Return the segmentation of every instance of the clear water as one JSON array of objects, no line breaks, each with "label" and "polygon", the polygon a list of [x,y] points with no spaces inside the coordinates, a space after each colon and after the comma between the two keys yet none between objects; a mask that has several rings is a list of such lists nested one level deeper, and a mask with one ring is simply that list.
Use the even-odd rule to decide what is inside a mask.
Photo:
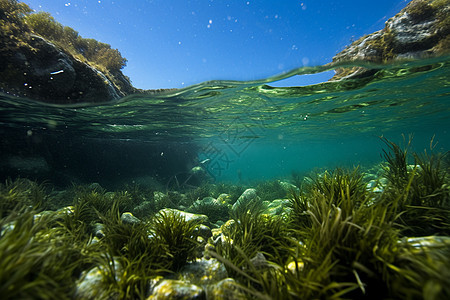
[{"label": "clear water", "polygon": [[[216,181],[248,182],[289,177],[292,171],[307,172],[319,168],[360,165],[369,167],[381,160],[380,155],[383,144],[378,137],[383,135],[396,142],[401,142],[403,134],[414,134],[414,150],[419,151],[429,147],[430,139],[434,136],[438,143],[436,151],[447,151],[450,145],[450,57],[376,66],[365,65],[380,70],[373,76],[350,80],[324,83],[300,87],[271,87],[269,83],[301,74],[311,74],[332,70],[335,66],[322,66],[314,68],[301,68],[286,74],[258,81],[247,82],[213,81],[158,95],[131,95],[116,102],[99,105],[55,106],[4,95],[0,96],[0,119],[2,140],[2,177],[28,175],[40,172],[39,163],[43,164],[47,174],[70,174],[74,177],[83,177],[87,181],[100,181],[105,178],[118,182],[124,182],[138,176],[152,175],[166,181],[173,174],[181,173],[206,160],[202,165]],[[16,158],[31,159],[31,167],[13,165]]]}]

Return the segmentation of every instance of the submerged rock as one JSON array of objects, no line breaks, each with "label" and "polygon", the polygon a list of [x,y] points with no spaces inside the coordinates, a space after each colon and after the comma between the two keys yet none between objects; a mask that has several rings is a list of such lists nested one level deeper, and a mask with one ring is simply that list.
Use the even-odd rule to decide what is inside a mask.
[{"label": "submerged rock", "polygon": [[143,201],[143,202],[138,205],[139,206],[134,207],[132,211],[133,211],[134,215],[135,215],[139,218],[142,218],[146,216],[151,215],[152,210],[153,212],[154,203],[153,203],[150,201]]},{"label": "submerged rock", "polygon": [[300,193],[300,189],[298,187],[291,183],[284,181],[280,181],[279,183],[282,188],[286,193],[288,195],[292,194],[292,192]]},{"label": "submerged rock", "polygon": [[243,299],[247,299],[250,297],[244,294],[242,289],[236,282],[233,278],[227,278],[222,280],[216,284],[208,287],[207,291],[208,299],[221,299],[226,300]]},{"label": "submerged rock", "polygon": [[210,237],[212,236],[212,230],[207,226],[203,224],[201,224],[196,230],[198,231],[198,235],[206,240]]},{"label": "submerged rock", "polygon": [[120,218],[123,223],[132,225],[137,224],[141,222],[137,217],[133,216],[133,214],[129,212],[124,212],[121,216]]},{"label": "submerged rock", "polygon": [[273,216],[278,215],[287,215],[291,210],[290,205],[290,201],[287,199],[277,199],[267,203],[267,207],[264,212],[269,215]]},{"label": "submerged rock", "polygon": [[204,223],[208,222],[208,216],[200,214],[195,214],[175,209],[167,208],[160,210],[159,213],[168,214],[173,213],[177,213],[184,217],[186,221],[188,221],[195,220],[201,222],[199,223]]},{"label": "submerged rock", "polygon": [[217,198],[217,202],[221,203],[222,204],[230,204],[230,203],[232,199],[230,195],[225,193],[220,194]]},{"label": "submerged rock", "polygon": [[263,253],[259,252],[254,256],[254,257],[250,259],[251,264],[258,270],[263,269],[267,269],[269,266],[269,264]]},{"label": "submerged rock", "polygon": [[155,191],[153,194],[153,198],[156,203],[160,203],[164,202],[167,197],[167,195],[162,192],[159,191]]},{"label": "submerged rock", "polygon": [[375,193],[382,193],[385,189],[388,184],[388,180],[386,178],[382,177],[381,177],[377,179],[373,179],[368,182],[366,186],[367,191]]},{"label": "submerged rock", "polygon": [[105,227],[103,223],[95,223],[93,226],[93,233],[96,238],[100,239],[105,237],[105,235],[104,231]]},{"label": "submerged rock", "polygon": [[155,299],[162,300],[166,299],[170,300],[174,299],[187,299],[195,299],[197,300],[206,299],[206,295],[204,290],[200,287],[196,285],[179,280],[168,279],[164,279],[157,284],[153,289],[152,294],[146,299],[148,300]]},{"label": "submerged rock", "polygon": [[233,203],[232,209],[236,209],[239,205],[253,201],[260,201],[260,197],[257,194],[256,189],[250,188],[244,191],[234,204]]},{"label": "submerged rock", "polygon": [[257,195],[256,189],[250,188],[244,191],[238,199],[238,201],[247,201],[256,200],[260,198]]},{"label": "submerged rock", "polygon": [[286,266],[286,269],[290,271],[290,272],[296,276],[298,275],[298,273],[302,271],[304,267],[304,262],[298,259],[299,260],[293,260],[289,262]]},{"label": "submerged rock", "polygon": [[207,259],[203,258],[196,261],[189,263],[185,266],[183,268],[180,273],[183,280],[197,285],[205,287],[212,284],[216,283],[228,277],[228,274],[226,270],[224,265],[216,259]]},{"label": "submerged rock", "polygon": [[[106,288],[104,284],[105,278],[108,274],[109,270],[107,270],[101,266],[99,267],[95,267],[89,270],[82,273],[81,278],[77,281],[75,290],[74,299],[86,300],[105,299],[119,299],[117,293],[111,291]],[[116,281],[120,280],[118,275],[122,273],[122,268],[120,264],[117,259],[114,259],[113,263],[116,276],[115,277]]]}]

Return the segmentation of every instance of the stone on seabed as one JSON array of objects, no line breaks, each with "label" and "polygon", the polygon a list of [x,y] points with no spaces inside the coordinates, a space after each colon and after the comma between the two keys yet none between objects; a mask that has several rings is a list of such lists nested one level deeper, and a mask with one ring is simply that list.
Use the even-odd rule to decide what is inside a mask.
[{"label": "stone on seabed", "polygon": [[178,213],[184,217],[186,221],[197,220],[201,223],[204,223],[208,221],[208,217],[206,215],[200,214],[196,214],[190,213],[175,209],[170,208],[166,208],[161,210],[160,209],[159,213]]},{"label": "stone on seabed", "polygon": [[246,203],[252,201],[258,201],[261,199],[257,196],[256,189],[250,188],[248,189],[246,189],[233,205],[232,209],[236,209],[236,207],[242,203]]},{"label": "stone on seabed", "polygon": [[249,299],[242,292],[235,280],[231,278],[227,278],[222,280],[216,284],[208,288],[208,299],[234,300],[239,299]]},{"label": "stone on seabed", "polygon": [[160,282],[153,290],[152,294],[146,300],[179,300],[185,299],[188,300],[201,300],[206,299],[206,295],[204,290],[200,287],[196,285],[192,284],[179,280],[165,279]]},{"label": "stone on seabed", "polygon": [[216,259],[207,259],[203,258],[188,264],[181,270],[181,275],[185,281],[187,281],[203,286],[212,284],[224,279],[228,277],[228,274],[226,270],[224,265]]},{"label": "stone on seabed", "polygon": [[123,223],[132,225],[140,223],[140,220],[134,216],[133,215],[133,214],[129,212],[125,212],[120,216],[121,220]]},{"label": "stone on seabed", "polygon": [[[75,294],[74,299],[86,300],[105,299],[110,299],[112,300],[117,298],[113,292],[100,288],[104,276],[107,271],[102,267],[94,267],[88,271],[84,271],[81,277],[77,282],[76,290]],[[122,268],[119,262],[114,258],[114,268],[117,273],[122,273]]]}]

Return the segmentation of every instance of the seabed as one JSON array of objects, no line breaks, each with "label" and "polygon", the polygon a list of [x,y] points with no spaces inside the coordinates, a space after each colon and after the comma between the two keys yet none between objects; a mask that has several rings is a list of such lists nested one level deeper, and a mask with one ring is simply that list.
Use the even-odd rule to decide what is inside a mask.
[{"label": "seabed", "polygon": [[2,299],[364,299],[450,299],[450,195],[448,155],[430,152],[408,153],[409,143],[403,148],[384,138],[385,148],[382,154],[385,162],[363,171],[359,168],[326,170],[305,176],[295,174],[288,180],[273,180],[249,186],[206,182],[198,187],[179,186],[177,190],[164,190],[162,186],[144,187],[130,185],[119,191],[107,191],[97,184],[73,186],[65,190],[52,190],[50,185],[21,178],[7,181],[0,186],[0,295]]}]

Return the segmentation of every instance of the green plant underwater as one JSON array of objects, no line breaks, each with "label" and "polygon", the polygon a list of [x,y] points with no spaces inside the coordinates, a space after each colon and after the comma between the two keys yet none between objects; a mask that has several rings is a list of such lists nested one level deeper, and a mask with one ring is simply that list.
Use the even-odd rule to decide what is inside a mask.
[{"label": "green plant underwater", "polygon": [[[244,201],[223,204],[230,216],[217,235],[210,239],[207,254],[224,263],[229,276],[236,280],[233,285],[236,296],[255,299],[371,299],[375,297],[394,299],[445,299],[450,297],[450,216],[448,155],[434,152],[435,142],[431,140],[430,149],[420,154],[410,152],[411,139],[406,140],[404,148],[382,137],[386,148],[381,155],[385,161],[381,166],[385,180],[380,180],[381,190],[375,192],[367,188],[363,173],[359,167],[326,171],[301,181],[300,191],[292,189],[289,211],[280,215],[266,214],[266,202],[257,197]],[[178,210],[168,209],[131,222],[122,218],[122,214],[148,198],[139,189],[109,193],[99,187],[76,187],[58,196],[48,195],[45,187],[25,179],[7,180],[0,187],[0,298],[5,299],[30,299],[38,295],[43,299],[59,299],[88,298],[147,299],[151,282],[176,275],[187,264],[202,256],[198,241],[200,221],[187,220]],[[80,283],[93,274],[97,274],[99,281],[85,295],[80,289]],[[260,186],[266,201],[271,193],[270,186],[274,188],[273,197],[278,197],[278,184],[271,183]],[[222,187],[210,185],[207,189],[195,191],[209,196],[225,192]],[[190,200],[174,194],[169,196],[173,204],[181,205],[195,201],[193,193]],[[54,206],[53,202],[73,204],[56,211],[44,210]]]},{"label": "green plant underwater", "polygon": [[[251,205],[238,212],[230,229],[224,229],[224,238],[216,247],[212,255],[222,261],[240,282],[242,292],[252,298],[265,299],[310,299],[325,298],[335,299],[346,298],[359,299],[376,297],[416,299],[426,295],[433,299],[445,299],[450,293],[447,277],[439,275],[448,273],[450,244],[447,238],[450,221],[450,205],[448,195],[448,174],[442,162],[447,154],[412,154],[414,165],[408,165],[410,139],[404,149],[389,140],[381,138],[388,148],[382,152],[385,159],[384,174],[388,182],[382,193],[375,193],[368,190],[358,167],[352,170],[338,169],[320,174],[302,184],[300,193],[292,192],[290,216],[284,234],[289,242],[277,245],[277,249],[284,249],[285,261],[266,255],[263,266],[260,261],[253,259],[258,251],[265,254],[260,247],[260,239],[252,240],[252,236],[259,233],[265,224],[270,224],[267,220],[257,227],[260,210],[257,205]],[[404,236],[414,236],[417,242]],[[432,235],[443,235],[442,240]],[[246,236],[245,242],[240,241]],[[430,145],[433,150],[433,140]],[[270,236],[279,239],[277,235]],[[430,237],[420,238],[425,235]]]}]

